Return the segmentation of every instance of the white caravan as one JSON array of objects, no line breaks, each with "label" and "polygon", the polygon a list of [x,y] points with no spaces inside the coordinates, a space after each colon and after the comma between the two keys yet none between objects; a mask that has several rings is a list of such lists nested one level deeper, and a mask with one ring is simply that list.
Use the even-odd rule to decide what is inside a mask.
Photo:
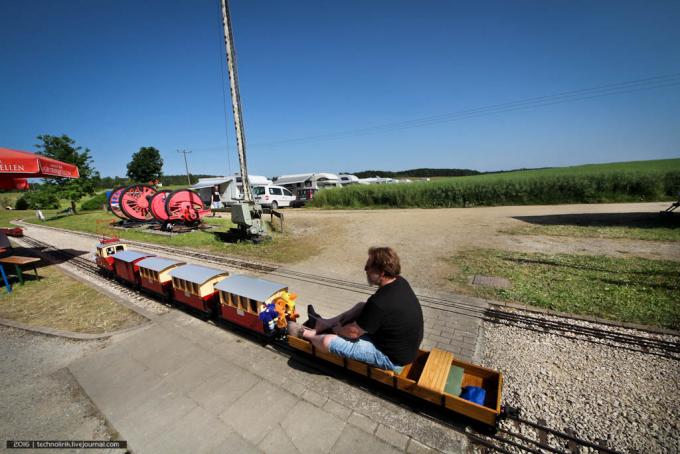
[{"label": "white caravan", "polygon": [[340,179],[336,174],[328,173],[309,173],[304,174],[285,175],[273,178],[275,184],[286,188],[292,192],[296,197],[296,205],[304,205],[304,203],[312,199],[317,190],[332,187],[342,187]]},{"label": "white caravan", "polygon": [[[216,208],[223,206],[229,206],[242,200],[242,180],[240,175],[233,176],[202,178],[190,188],[197,191],[204,204]],[[272,181],[263,176],[253,175],[249,175],[250,186],[271,184]],[[219,197],[219,201],[215,200]]]}]

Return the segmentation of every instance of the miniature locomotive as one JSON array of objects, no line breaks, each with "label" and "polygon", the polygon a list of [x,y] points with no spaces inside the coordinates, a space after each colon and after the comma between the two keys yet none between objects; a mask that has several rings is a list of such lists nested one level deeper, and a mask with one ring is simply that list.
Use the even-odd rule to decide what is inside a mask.
[{"label": "miniature locomotive", "polygon": [[116,239],[107,239],[98,244],[96,250],[96,263],[103,272],[138,289],[148,292],[166,301],[193,308],[208,316],[214,316],[262,335],[270,336],[312,356],[359,374],[436,405],[489,427],[494,427],[502,416],[501,401],[503,378],[501,373],[456,359],[452,353],[435,348],[431,351],[420,350],[415,362],[405,366],[400,374],[320,351],[306,340],[286,335],[288,322],[297,320],[296,297],[284,284],[249,276],[232,274],[223,270],[184,262],[138,251],[128,250],[125,244]]}]

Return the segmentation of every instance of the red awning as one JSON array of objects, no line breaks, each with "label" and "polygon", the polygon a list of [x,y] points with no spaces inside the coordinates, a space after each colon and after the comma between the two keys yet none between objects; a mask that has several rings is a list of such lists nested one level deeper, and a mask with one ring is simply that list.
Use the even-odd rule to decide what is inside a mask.
[{"label": "red awning", "polygon": [[51,177],[79,178],[79,172],[77,166],[63,162],[40,155],[28,152],[3,148],[0,147],[0,180],[6,181],[10,178],[17,179]]}]

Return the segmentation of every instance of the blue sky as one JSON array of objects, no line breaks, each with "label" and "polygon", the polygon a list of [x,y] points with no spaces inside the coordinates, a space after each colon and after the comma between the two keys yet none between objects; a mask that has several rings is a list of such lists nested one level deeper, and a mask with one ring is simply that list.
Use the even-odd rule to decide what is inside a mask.
[{"label": "blue sky", "polygon": [[[487,170],[680,157],[680,2],[674,1],[425,1],[230,0],[238,59],[250,173],[270,176],[309,171],[397,170],[420,167],[449,167]],[[142,145],[160,148],[166,174],[184,173],[184,162],[177,149],[194,150],[188,159],[191,173],[226,174],[238,169],[229,97],[225,113],[222,66],[225,60],[218,0],[50,0],[0,0],[0,62],[0,146],[33,151],[37,134],[67,134],[90,150],[102,175],[124,175],[126,162]],[[483,115],[404,128],[399,123],[493,105],[671,74],[663,88],[624,90],[628,92]],[[387,124],[386,130],[357,131]]]}]

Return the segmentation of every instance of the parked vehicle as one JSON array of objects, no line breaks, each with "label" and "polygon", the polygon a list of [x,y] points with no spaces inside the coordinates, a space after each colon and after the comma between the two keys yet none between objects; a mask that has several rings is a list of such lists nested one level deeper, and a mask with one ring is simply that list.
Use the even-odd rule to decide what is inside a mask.
[{"label": "parked vehicle", "polygon": [[285,207],[290,206],[296,199],[292,192],[282,186],[270,185],[260,185],[256,186],[252,186],[252,191],[255,202],[264,207],[270,207],[275,210],[280,207]]},{"label": "parked vehicle", "polygon": [[274,183],[288,189],[295,195],[296,199],[292,206],[301,206],[312,199],[314,195],[318,190],[330,187],[341,187],[342,185],[337,175],[330,173],[309,173],[305,174],[285,175],[274,178]]}]

